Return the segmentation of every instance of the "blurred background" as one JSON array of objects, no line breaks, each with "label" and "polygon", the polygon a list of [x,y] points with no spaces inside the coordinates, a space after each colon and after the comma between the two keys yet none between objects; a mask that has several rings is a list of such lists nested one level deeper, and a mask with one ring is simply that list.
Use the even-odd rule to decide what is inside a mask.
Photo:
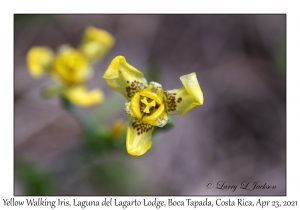
[{"label": "blurred background", "polygon": [[[15,195],[286,195],[286,15],[14,15],[14,150],[15,176],[14,191]],[[153,79],[162,84],[165,91],[181,87],[179,77],[192,72],[196,73],[205,98],[203,106],[195,108],[184,116],[173,116],[175,126],[171,129],[155,133],[152,148],[142,157],[134,157],[127,154],[124,142],[125,135],[121,135],[121,146],[103,150],[94,149],[101,140],[99,139],[87,148],[83,146],[86,139],[79,124],[74,115],[62,107],[58,98],[46,99],[41,96],[41,88],[53,83],[49,77],[34,79],[29,75],[26,63],[26,53],[34,45],[48,46],[55,50],[61,45],[67,43],[75,47],[80,43],[84,29],[88,26],[93,26],[107,30],[115,36],[116,44],[107,56],[95,66],[94,77],[87,82],[90,88],[103,88],[107,99],[103,104],[86,109],[80,109],[80,113],[97,118],[109,127],[118,119],[128,119],[123,110],[125,99],[110,89],[101,77],[112,59],[118,55],[123,55],[131,65],[144,72],[149,81]],[[220,180],[227,185],[240,185],[244,181],[276,186],[276,189],[247,190],[239,189],[233,191],[216,189]],[[206,188],[209,181],[215,183],[212,189]]]}]

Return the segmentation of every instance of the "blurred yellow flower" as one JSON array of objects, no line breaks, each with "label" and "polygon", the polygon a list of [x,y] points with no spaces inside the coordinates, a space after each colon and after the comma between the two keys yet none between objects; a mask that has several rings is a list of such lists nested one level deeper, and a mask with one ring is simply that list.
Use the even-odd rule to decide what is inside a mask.
[{"label": "blurred yellow flower", "polygon": [[53,66],[52,70],[53,76],[57,78],[58,80],[64,84],[69,85],[83,84],[88,78],[91,73],[91,68],[86,57],[79,51],[70,47],[63,47],[58,53],[55,58],[53,62]]},{"label": "blurred yellow flower", "polygon": [[[107,31],[93,27],[88,27],[85,31],[81,44],[76,49],[66,45],[61,46],[55,55],[50,48],[42,46],[37,46],[33,47],[28,51],[27,58],[27,63],[30,74],[34,77],[39,77],[46,73],[51,74],[53,78],[61,84],[62,88],[57,88],[58,93],[69,99],[72,102],[80,106],[87,106],[99,103],[103,100],[104,96],[102,90],[96,89],[89,92],[85,86],[85,83],[92,74],[92,65],[96,60],[100,60],[113,46],[115,42],[114,37]],[[56,88],[51,87],[51,95]]]},{"label": "blurred yellow flower", "polygon": [[183,115],[192,109],[196,106],[202,105],[204,101],[203,94],[200,87],[195,73],[188,74],[180,77],[180,79],[183,84],[182,88],[165,91],[163,91],[162,86],[155,82],[151,82],[148,84],[142,72],[141,72],[126,62],[125,58],[122,56],[118,56],[112,60],[112,61],[108,68],[105,72],[103,76],[109,86],[116,91],[120,92],[129,102],[125,103],[125,112],[132,117],[131,121],[127,128],[126,146],[127,152],[131,155],[138,156],[142,155],[150,149],[152,144],[151,136],[155,126],[162,127],[166,125],[168,121],[168,115]]},{"label": "blurred yellow flower", "polygon": [[39,77],[45,73],[45,71],[50,70],[51,63],[54,57],[53,53],[51,49],[46,47],[32,47],[29,51],[27,55],[27,61],[28,67],[30,72],[33,77]]},{"label": "blurred yellow flower", "polygon": [[87,28],[86,28],[82,42],[79,48],[86,56],[89,60],[90,61],[94,61],[98,59],[100,59],[111,49],[115,42],[114,38],[111,34],[104,30],[95,28],[96,27],[89,27]]},{"label": "blurred yellow flower", "polygon": [[65,96],[71,101],[76,104],[80,106],[89,106],[97,103],[101,103],[103,101],[104,97],[104,93],[99,89],[95,89],[91,91],[88,91],[85,86],[76,86],[72,88],[68,88],[65,93]]}]

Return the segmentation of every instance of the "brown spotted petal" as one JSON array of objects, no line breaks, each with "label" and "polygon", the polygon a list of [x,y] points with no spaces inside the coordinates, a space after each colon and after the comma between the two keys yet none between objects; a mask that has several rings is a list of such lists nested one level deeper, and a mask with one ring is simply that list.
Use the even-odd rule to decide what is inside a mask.
[{"label": "brown spotted petal", "polygon": [[190,73],[192,74],[185,75],[181,77],[180,78],[183,84],[182,88],[166,91],[164,93],[164,101],[166,108],[166,110],[167,114],[174,115],[183,115],[187,112],[194,108],[196,106],[202,105],[204,101],[203,94],[198,82],[196,75],[196,73]]},{"label": "brown spotted petal", "polygon": [[142,155],[150,149],[152,145],[152,141],[151,139],[154,128],[151,124],[146,124],[137,119],[133,118],[132,119],[129,124],[127,130],[126,144],[127,152],[131,155],[136,156],[140,156]]},{"label": "brown spotted petal", "polygon": [[148,86],[147,80],[144,78],[144,74],[126,62],[125,58],[122,56],[116,56],[112,61],[102,77],[102,78],[106,80],[107,84],[113,89],[119,92],[124,95],[123,96],[129,100],[138,92],[142,90]]}]

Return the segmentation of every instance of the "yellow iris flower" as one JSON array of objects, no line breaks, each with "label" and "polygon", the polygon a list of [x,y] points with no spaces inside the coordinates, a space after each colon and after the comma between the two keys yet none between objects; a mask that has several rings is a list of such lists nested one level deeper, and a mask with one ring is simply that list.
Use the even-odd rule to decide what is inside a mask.
[{"label": "yellow iris flower", "polygon": [[83,38],[82,42],[79,47],[79,48],[87,57],[92,62],[100,59],[106,55],[106,54],[111,48],[114,45],[115,41],[112,35],[108,32],[104,30],[93,27],[88,27],[85,32],[85,36]]},{"label": "yellow iris flower", "polygon": [[87,90],[85,83],[89,78],[92,73],[92,64],[96,61],[101,59],[113,46],[115,42],[114,38],[111,34],[104,30],[93,27],[88,27],[85,31],[81,44],[76,49],[66,45],[61,46],[56,55],[50,48],[42,46],[37,46],[33,47],[28,51],[27,58],[27,63],[30,74],[34,77],[39,77],[47,73],[51,74],[62,86],[63,91],[59,92],[73,103],[82,106],[87,106],[99,103],[103,100],[104,96],[103,92],[99,88],[91,91]]},{"label": "yellow iris flower", "polygon": [[166,125],[168,121],[168,115],[183,115],[192,109],[196,106],[202,105],[204,101],[203,94],[200,87],[195,73],[188,74],[180,77],[183,86],[178,89],[164,91],[161,85],[155,82],[150,82],[149,85],[144,77],[144,74],[126,62],[125,58],[122,56],[118,56],[112,60],[112,61],[102,78],[106,80],[107,84],[113,89],[121,93],[129,102],[125,102],[125,112],[132,117],[131,121],[127,128],[126,147],[129,154],[134,156],[138,156],[142,155],[150,149],[152,145],[151,136],[155,126],[162,127]]}]

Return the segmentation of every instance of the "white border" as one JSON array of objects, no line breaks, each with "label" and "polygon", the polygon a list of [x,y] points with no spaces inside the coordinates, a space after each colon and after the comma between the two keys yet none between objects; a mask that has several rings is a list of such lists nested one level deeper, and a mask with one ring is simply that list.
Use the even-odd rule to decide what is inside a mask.
[{"label": "white border", "polygon": [[[287,13],[287,84],[287,127],[287,197],[262,197],[259,199],[268,200],[276,200],[280,201],[289,200],[298,200],[298,207],[300,204],[298,195],[300,187],[298,179],[299,175],[299,140],[298,136],[299,124],[299,110],[300,104],[298,100],[299,92],[299,60],[299,22],[300,18],[297,9],[297,5],[286,1],[261,1],[256,0],[248,1],[210,1],[172,1],[163,4],[161,1],[156,0],[147,5],[145,1],[92,1],[86,0],[78,4],[78,1],[34,1],[6,1],[1,3],[1,17],[0,21],[1,31],[0,39],[1,43],[1,104],[0,114],[1,118],[1,139],[0,151],[1,177],[0,182],[1,190],[0,203],[1,209],[21,209],[16,207],[3,208],[3,198],[13,198],[13,104],[13,16],[14,13],[103,13],[186,13],[258,13]],[[88,200],[103,199],[103,197],[76,197],[76,199]],[[243,199],[255,201],[260,197],[240,197]],[[231,199],[237,199],[237,197],[221,197],[222,200]],[[191,197],[175,197],[176,200],[183,200]],[[204,197],[192,197],[192,199],[204,200]],[[23,200],[27,197],[17,197],[14,199]],[[160,197],[161,200],[167,200],[169,197]],[[219,197],[209,197],[210,200],[215,200]],[[46,198],[56,200],[60,197]],[[222,209],[232,209],[232,207],[225,207]],[[21,208],[24,209],[33,209],[31,207]],[[68,207],[55,209],[70,209]],[[161,209],[175,209],[171,207]],[[65,199],[72,199],[70,196]],[[139,200],[145,197],[138,197]],[[98,209],[104,207],[94,207]],[[275,209],[273,208],[263,208],[266,209]],[[132,199],[135,197],[125,198]],[[39,207],[35,209],[43,209]]]}]

